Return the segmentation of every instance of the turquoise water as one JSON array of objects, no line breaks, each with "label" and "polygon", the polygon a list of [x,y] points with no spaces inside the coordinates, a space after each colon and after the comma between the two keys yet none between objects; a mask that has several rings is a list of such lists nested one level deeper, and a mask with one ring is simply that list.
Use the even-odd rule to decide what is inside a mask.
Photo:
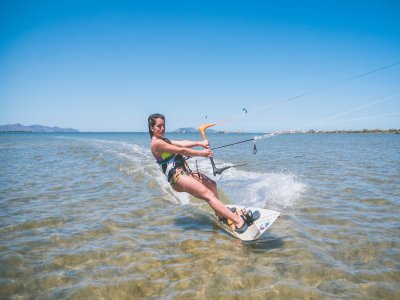
[{"label": "turquoise water", "polygon": [[[253,142],[215,150],[214,155],[218,166],[247,162],[245,166],[230,169],[217,179],[221,198],[224,202],[270,208],[281,212],[281,217],[260,240],[246,244],[233,238],[210,221],[208,205],[185,194],[177,194],[170,189],[149,151],[149,139],[146,133],[65,134],[1,133],[0,139],[0,299],[127,299],[242,299],[400,299],[400,134],[318,134],[284,135],[257,141],[258,154],[253,155]],[[251,134],[209,134],[211,147],[251,138]],[[210,161],[190,159],[192,168],[210,174]],[[169,134],[170,139],[200,139],[199,134]]]}]

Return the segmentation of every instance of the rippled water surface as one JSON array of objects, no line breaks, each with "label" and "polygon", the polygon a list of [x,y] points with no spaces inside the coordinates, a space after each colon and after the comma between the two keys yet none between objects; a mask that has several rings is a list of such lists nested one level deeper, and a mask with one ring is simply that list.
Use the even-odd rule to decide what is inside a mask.
[{"label": "rippled water surface", "polygon": [[[61,134],[1,133],[0,138],[0,299],[160,299],[400,299],[400,134],[322,134],[282,135],[256,142],[258,153],[254,156],[252,142],[216,150],[214,154],[217,165],[247,163],[247,165],[230,169],[217,178],[220,196],[224,202],[270,208],[281,212],[281,216],[259,241],[246,243],[236,240],[211,222],[209,208],[202,201],[171,191],[150,153],[148,135],[143,133],[110,134]],[[211,146],[217,146],[250,138],[249,134],[210,135]],[[190,159],[191,166],[210,175],[210,163],[205,159]],[[197,134],[170,134],[170,139],[201,139]]]}]

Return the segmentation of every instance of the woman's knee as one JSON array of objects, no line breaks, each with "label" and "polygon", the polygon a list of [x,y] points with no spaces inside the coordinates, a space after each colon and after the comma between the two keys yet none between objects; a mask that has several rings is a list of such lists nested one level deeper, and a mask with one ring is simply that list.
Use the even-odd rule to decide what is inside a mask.
[{"label": "woman's knee", "polygon": [[195,196],[199,198],[208,202],[212,200],[215,196],[215,194],[210,189],[203,185],[202,186],[195,190],[193,194]]},{"label": "woman's knee", "polygon": [[195,196],[203,200],[206,200],[207,202],[213,199],[214,195],[214,193],[209,189],[206,186],[202,185],[192,190],[191,193],[189,190],[188,192]]},{"label": "woman's knee", "polygon": [[206,187],[206,191],[204,193],[205,200],[208,202],[214,199],[215,197],[215,193],[211,190],[207,188]]},{"label": "woman's knee", "polygon": [[181,192],[186,192],[191,194],[197,197],[200,196],[208,196],[209,191],[208,187],[194,179],[189,177],[190,176],[183,176],[179,181],[174,187],[175,190]]}]

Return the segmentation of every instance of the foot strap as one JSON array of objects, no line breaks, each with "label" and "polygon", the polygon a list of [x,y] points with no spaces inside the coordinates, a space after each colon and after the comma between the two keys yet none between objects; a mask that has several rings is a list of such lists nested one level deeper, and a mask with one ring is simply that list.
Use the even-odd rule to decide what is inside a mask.
[{"label": "foot strap", "polygon": [[251,226],[254,222],[255,221],[260,218],[260,212],[257,210],[253,211],[249,210],[245,212],[244,211],[243,217],[247,225]]}]

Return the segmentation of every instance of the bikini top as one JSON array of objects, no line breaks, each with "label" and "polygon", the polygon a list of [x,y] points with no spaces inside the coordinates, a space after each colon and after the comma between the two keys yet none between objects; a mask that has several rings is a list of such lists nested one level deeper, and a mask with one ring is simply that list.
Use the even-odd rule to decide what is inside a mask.
[{"label": "bikini top", "polygon": [[[162,171],[166,176],[167,177],[167,181],[169,181],[175,171],[178,167],[180,167],[184,166],[184,160],[185,160],[183,156],[179,154],[175,154],[167,152],[162,152],[160,156],[155,156],[156,160],[156,161],[160,166],[162,170]],[[167,138],[163,138],[164,141],[171,144],[171,143]]]}]

